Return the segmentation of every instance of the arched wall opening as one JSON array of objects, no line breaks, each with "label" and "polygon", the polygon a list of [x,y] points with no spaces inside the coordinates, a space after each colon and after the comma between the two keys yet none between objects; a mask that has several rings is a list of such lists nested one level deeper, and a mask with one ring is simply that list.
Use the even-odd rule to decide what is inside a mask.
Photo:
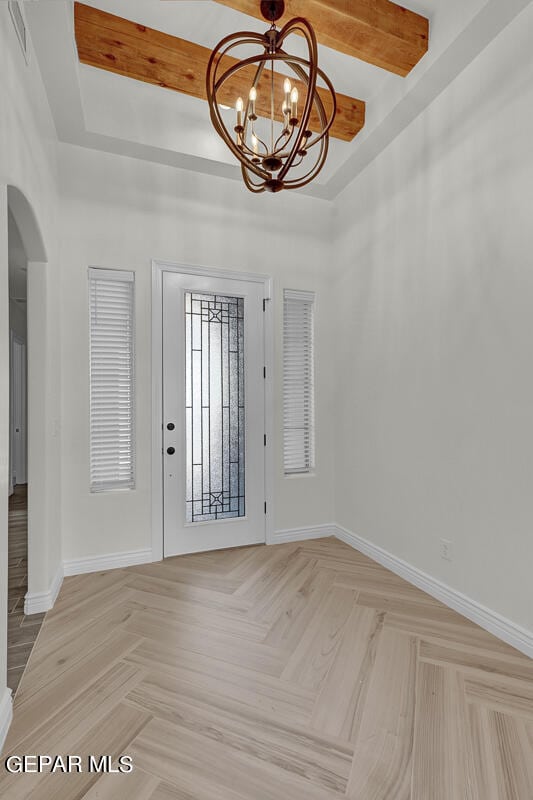
[{"label": "arched wall opening", "polygon": [[9,230],[17,230],[17,243],[27,270],[27,337],[27,473],[30,489],[28,496],[28,587],[22,613],[32,614],[50,609],[60,588],[62,575],[58,517],[57,488],[59,484],[59,443],[49,421],[50,411],[57,421],[59,414],[58,376],[50,350],[58,339],[57,315],[49,311],[52,295],[49,255],[34,206],[23,192],[16,186],[0,183],[0,748],[8,730],[12,716],[12,691],[7,682],[8,650],[8,498],[10,483],[10,357],[11,353],[9,279]]},{"label": "arched wall opening", "polygon": [[24,194],[16,187],[8,185],[7,188],[7,198],[8,208],[12,215],[19,230],[27,259],[30,262],[46,263],[48,261],[47,254],[41,230],[32,206]]},{"label": "arched wall opening", "polygon": [[47,473],[47,421],[48,417],[46,383],[46,372],[49,347],[47,324],[47,298],[48,256],[42,232],[33,207],[24,193],[15,186],[7,185],[7,215],[15,225],[25,254],[27,275],[26,290],[27,337],[26,341],[27,363],[26,388],[27,410],[27,474],[28,496],[27,513],[28,565],[27,592],[24,604],[24,613],[31,614],[46,610],[46,594],[50,581],[49,575],[48,550],[47,499],[50,477]]}]

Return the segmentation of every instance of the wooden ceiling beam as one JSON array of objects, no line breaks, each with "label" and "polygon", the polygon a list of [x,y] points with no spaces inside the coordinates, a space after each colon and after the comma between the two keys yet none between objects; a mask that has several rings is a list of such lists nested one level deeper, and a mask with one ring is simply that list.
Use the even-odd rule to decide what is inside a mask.
[{"label": "wooden ceiling beam", "polygon": [[[429,21],[424,17],[388,0],[285,0],[285,14],[276,24],[280,27],[292,17],[305,17],[314,29],[319,43],[336,50],[405,77],[427,52],[429,37]],[[262,20],[259,0],[215,0],[219,3]]]},{"label": "wooden ceiling beam", "polygon": [[[206,71],[211,52],[208,48],[102,11],[91,6],[75,2],[75,34],[80,62],[85,64],[142,81],[167,88],[206,100]],[[365,124],[365,102],[337,93],[337,115],[331,130],[331,137],[350,142]],[[255,72],[252,66],[248,72],[242,70],[229,83],[225,94],[221,93],[220,101],[233,107],[239,94],[246,99]],[[270,73],[265,69],[258,91],[257,112],[259,116],[270,117],[269,92],[260,90],[270,79]],[[329,92],[320,89],[327,112],[331,106]],[[310,126],[313,131],[320,131],[320,123],[317,114],[311,120]],[[293,81],[304,97],[305,85]],[[283,77],[277,74],[280,94]],[[236,60],[226,57],[227,67]]]}]

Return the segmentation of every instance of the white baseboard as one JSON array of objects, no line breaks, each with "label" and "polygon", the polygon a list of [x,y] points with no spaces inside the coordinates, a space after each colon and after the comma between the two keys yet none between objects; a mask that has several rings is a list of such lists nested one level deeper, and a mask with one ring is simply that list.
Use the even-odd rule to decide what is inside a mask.
[{"label": "white baseboard", "polygon": [[0,701],[0,753],[1,753],[13,717],[12,694],[11,689],[6,687]]},{"label": "white baseboard", "polygon": [[50,587],[48,591],[37,593],[27,593],[25,597],[24,610],[24,614],[29,615],[49,611],[53,606],[61,588],[64,574],[62,564],[58,569]]},{"label": "white baseboard", "polygon": [[533,633],[440,581],[365,539],[339,526],[336,526],[335,534],[338,538],[440,601],[470,620],[531,658],[533,658]]},{"label": "white baseboard", "polygon": [[318,526],[289,529],[276,531],[268,542],[268,544],[278,544],[296,541],[322,538],[336,535],[336,526],[331,524],[323,524]]},{"label": "white baseboard", "polygon": [[[335,536],[375,561],[419,588],[533,659],[533,633],[474,600],[380,547],[340,526],[332,524],[321,525],[276,531],[267,544],[277,544]],[[25,596],[25,614],[37,613],[52,608],[62,583],[63,576],[102,571],[154,562],[152,549],[144,549],[64,561],[63,568],[57,573],[52,586],[48,592]],[[2,729],[1,706],[0,707],[0,734]]]},{"label": "white baseboard", "polygon": [[140,564],[151,563],[153,559],[152,549],[141,549],[143,550],[128,551],[103,555],[101,556],[94,556],[64,561],[64,575],[69,576],[86,573],[97,572]]}]

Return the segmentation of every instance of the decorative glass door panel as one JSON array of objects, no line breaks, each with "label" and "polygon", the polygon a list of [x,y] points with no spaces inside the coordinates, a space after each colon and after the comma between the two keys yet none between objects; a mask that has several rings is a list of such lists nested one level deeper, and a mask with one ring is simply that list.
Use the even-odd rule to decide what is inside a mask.
[{"label": "decorative glass door panel", "polygon": [[245,397],[244,374],[244,298],[185,292],[185,346],[186,350],[185,377],[186,407],[186,519],[188,523],[239,517],[245,516]]},{"label": "decorative glass door panel", "polygon": [[264,400],[263,284],[254,282],[165,272],[163,278],[163,394],[164,556],[264,542],[265,538],[264,495]]}]

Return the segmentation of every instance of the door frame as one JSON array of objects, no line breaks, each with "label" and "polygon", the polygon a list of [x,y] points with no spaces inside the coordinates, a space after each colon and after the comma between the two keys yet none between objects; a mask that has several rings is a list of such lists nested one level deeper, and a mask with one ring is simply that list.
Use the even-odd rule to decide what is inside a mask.
[{"label": "door frame", "polygon": [[263,285],[264,309],[264,344],[266,375],[264,383],[265,397],[265,422],[266,444],[264,449],[265,467],[265,499],[267,511],[265,518],[265,540],[267,544],[273,542],[274,526],[274,452],[273,443],[274,421],[273,386],[274,343],[273,334],[272,279],[267,275],[183,264],[158,260],[152,260],[152,267],[152,533],[152,554],[153,562],[163,560],[163,501],[163,318],[162,310],[163,296],[163,272],[171,272],[189,275],[258,283]]},{"label": "door frame", "polygon": [[[10,329],[10,456],[9,460],[10,464],[9,486],[10,494],[13,493],[15,485],[22,484],[27,484],[27,360],[27,344],[14,331]],[[18,440],[15,436],[15,431],[17,415],[17,411],[22,414],[21,435]],[[12,483],[15,475],[17,479],[17,484]],[[17,409],[16,403],[17,399],[21,400]],[[19,358],[15,358],[18,350]]]}]

